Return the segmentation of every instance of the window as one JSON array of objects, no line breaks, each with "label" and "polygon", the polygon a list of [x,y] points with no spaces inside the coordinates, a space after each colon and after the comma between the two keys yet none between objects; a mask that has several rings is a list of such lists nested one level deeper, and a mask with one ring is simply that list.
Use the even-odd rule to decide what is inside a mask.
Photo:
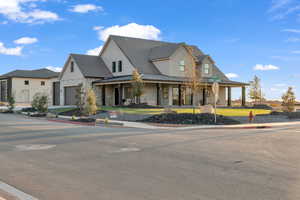
[{"label": "window", "polygon": [[185,71],[185,61],[183,60],[181,61],[180,62],[179,67],[180,71],[183,71],[181,72]]},{"label": "window", "polygon": [[206,75],[210,73],[210,65],[208,64],[204,64],[204,74],[206,74]]},{"label": "window", "polygon": [[29,80],[25,80],[24,83],[24,85],[29,85]]},{"label": "window", "polygon": [[41,86],[45,86],[45,81],[41,81]]},{"label": "window", "polygon": [[118,61],[118,72],[122,72],[122,61]]},{"label": "window", "polygon": [[124,95],[125,99],[131,99],[133,97],[132,88],[130,87],[125,87],[124,90]]},{"label": "window", "polygon": [[71,65],[70,71],[73,72],[74,72],[74,62],[72,60]]},{"label": "window", "polygon": [[116,71],[116,62],[112,62],[112,72],[115,73]]}]

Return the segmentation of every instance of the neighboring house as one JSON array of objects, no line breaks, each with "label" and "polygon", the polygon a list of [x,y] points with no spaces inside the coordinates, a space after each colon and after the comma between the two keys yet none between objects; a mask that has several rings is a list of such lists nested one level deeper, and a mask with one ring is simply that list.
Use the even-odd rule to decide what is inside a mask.
[{"label": "neighboring house", "polygon": [[[141,39],[117,36],[110,36],[106,42],[99,56],[93,56],[73,54],[70,55],[59,77],[60,83],[60,101],[61,105],[70,105],[75,104],[76,89],[80,83],[84,89],[94,87],[97,97],[97,103],[100,105],[109,105],[114,106],[129,103],[132,96],[132,90],[131,86],[133,69],[137,69],[142,76],[145,83],[144,88],[144,92],[141,98],[141,102],[151,105],[169,106],[198,105],[213,104],[213,99],[211,87],[214,81],[218,81],[220,85],[219,98],[218,105],[231,105],[231,88],[236,87],[242,88],[241,96],[243,105],[245,104],[246,96],[245,91],[246,83],[235,82],[230,80],[219,70],[214,61],[210,56],[205,54],[195,46],[189,46],[183,43],[173,43]],[[191,90],[186,85],[187,76],[186,70],[192,66],[193,60],[196,60],[197,68],[201,75],[202,86],[198,93],[194,95],[191,94]],[[192,51],[187,51],[188,47]]]},{"label": "neighboring house", "polygon": [[17,70],[4,74],[0,76],[0,102],[7,102],[9,96],[13,96],[17,104],[22,104],[27,105],[31,103],[35,94],[40,93],[46,94],[49,98],[49,105],[55,104],[59,105],[60,103],[54,100],[55,96],[59,97],[59,89],[55,91],[55,86],[60,84],[56,81],[58,80],[59,73],[46,69],[39,69],[37,70]]}]

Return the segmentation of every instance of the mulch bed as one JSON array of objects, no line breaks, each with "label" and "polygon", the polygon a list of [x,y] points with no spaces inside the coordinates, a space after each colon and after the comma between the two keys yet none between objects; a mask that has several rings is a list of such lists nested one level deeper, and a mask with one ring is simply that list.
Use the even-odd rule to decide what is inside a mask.
[{"label": "mulch bed", "polygon": [[[166,113],[167,114],[154,115],[148,118],[139,121],[142,122],[154,123],[171,124],[189,124],[208,125],[215,125],[215,118],[213,114],[197,114],[193,115],[193,114],[184,113],[180,114]],[[236,120],[221,115],[217,115],[217,125],[227,125],[240,124],[240,122]]]},{"label": "mulch bed", "polygon": [[[67,111],[59,113],[58,114],[58,115],[69,116],[74,116],[78,117],[82,116],[81,113],[80,113],[78,108],[74,108],[74,109]],[[97,114],[104,113],[108,112],[106,111],[97,111]]]},{"label": "mulch bed", "polygon": [[158,106],[153,106],[146,104],[132,104],[125,106],[120,106],[123,108],[138,108],[145,109],[149,108],[150,109],[155,108],[153,109],[158,108],[163,108]]}]

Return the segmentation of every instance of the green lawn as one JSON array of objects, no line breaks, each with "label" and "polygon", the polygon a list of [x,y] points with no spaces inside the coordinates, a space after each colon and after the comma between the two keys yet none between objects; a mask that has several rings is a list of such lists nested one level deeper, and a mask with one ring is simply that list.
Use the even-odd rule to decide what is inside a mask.
[{"label": "green lawn", "polygon": [[[131,114],[160,114],[164,112],[164,109],[160,108],[143,109],[137,108],[127,108],[113,107],[105,106],[100,108],[103,110],[110,111],[114,111],[126,113]],[[217,109],[217,114],[223,115],[226,116],[248,116],[250,111],[254,111],[253,112],[254,115],[261,114],[269,114],[270,112],[269,110],[255,109],[234,109],[224,108],[221,108]],[[173,108],[172,110],[177,112],[178,113],[193,113],[193,109],[191,108]],[[67,111],[74,109],[69,107],[70,108],[65,108],[49,109],[50,112],[55,113],[59,113]],[[196,113],[200,113],[199,109],[195,109]]]},{"label": "green lawn", "polygon": [[[261,114],[269,114],[270,112],[269,110],[255,109],[234,109],[221,108],[217,109],[217,114],[223,115],[226,116],[248,116],[250,111],[254,111],[253,112],[254,115]],[[110,107],[104,106],[106,107],[101,107],[102,110],[113,111],[117,111],[125,113],[134,114],[159,114],[163,113],[164,109],[159,108],[145,109],[124,108],[113,107]],[[176,113],[193,113],[193,109],[191,108],[175,108],[171,110],[178,112]],[[196,113],[200,113],[199,109],[196,109]]]}]

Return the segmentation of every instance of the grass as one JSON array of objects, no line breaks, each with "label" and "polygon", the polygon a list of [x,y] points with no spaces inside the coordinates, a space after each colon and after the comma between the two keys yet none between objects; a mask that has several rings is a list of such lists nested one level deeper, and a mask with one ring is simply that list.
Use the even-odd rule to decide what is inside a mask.
[{"label": "grass", "polygon": [[[150,114],[148,115],[160,114],[164,112],[164,109],[160,108],[151,108],[147,109],[139,108],[123,108],[117,107],[103,106],[105,107],[101,107],[101,110],[121,112],[131,114]],[[244,108],[238,109],[222,108],[218,108],[217,110],[217,114],[227,116],[245,116],[243,117],[249,116],[249,112],[252,111],[254,115],[261,114],[268,114],[272,111],[268,110],[258,109],[242,109]],[[193,109],[191,108],[173,108],[172,110],[177,112],[178,113],[193,113]],[[49,109],[50,112],[55,113],[59,113],[64,112],[75,109],[71,107],[70,107],[65,108]],[[200,109],[195,109],[196,113],[200,113]]]},{"label": "grass", "polygon": [[[272,111],[268,110],[256,109],[234,109],[221,108],[217,109],[217,114],[227,116],[249,116],[249,112],[252,111],[254,115],[261,114],[268,114]],[[111,111],[117,111],[130,114],[159,114],[163,113],[164,109],[158,108],[145,109],[137,108],[138,109],[132,108],[126,108],[110,107],[104,106],[106,107],[101,107],[102,110]],[[175,108],[171,110],[178,112],[176,113],[193,113],[193,109],[191,108]],[[200,109],[196,109],[196,113],[200,113]]]}]

